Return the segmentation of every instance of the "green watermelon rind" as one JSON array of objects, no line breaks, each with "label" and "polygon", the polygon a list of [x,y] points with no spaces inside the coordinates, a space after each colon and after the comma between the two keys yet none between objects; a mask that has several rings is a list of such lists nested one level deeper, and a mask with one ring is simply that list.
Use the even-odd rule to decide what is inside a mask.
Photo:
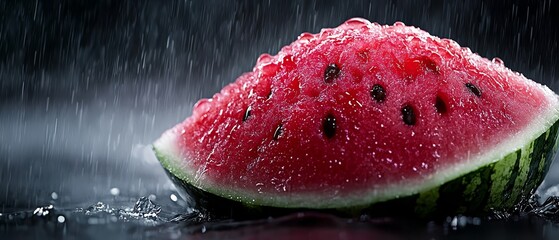
[{"label": "green watermelon rind", "polygon": [[[539,85],[549,101],[549,106],[542,107],[543,113],[539,116],[534,117],[533,121],[520,131],[491,149],[482,154],[472,155],[464,162],[439,171],[423,179],[386,186],[382,189],[371,189],[367,191],[360,190],[351,196],[320,196],[316,194],[297,193],[270,195],[261,194],[243,189],[235,189],[226,187],[205,178],[203,167],[195,171],[188,167],[188,160],[182,156],[177,148],[177,139],[180,134],[177,129],[172,129],[163,134],[161,138],[155,142],[153,147],[157,157],[165,169],[185,183],[206,192],[228,199],[251,205],[285,208],[332,209],[347,208],[365,208],[373,204],[395,199],[415,199],[418,213],[427,212],[433,208],[437,208],[446,197],[453,196],[463,199],[455,212],[467,212],[474,208],[487,210],[491,208],[507,208],[516,203],[521,195],[528,193],[540,184],[551,163],[556,150],[557,130],[559,115],[559,103],[556,95],[547,88]],[[483,206],[479,206],[479,195],[486,196]],[[539,160],[533,161],[539,155]]]}]

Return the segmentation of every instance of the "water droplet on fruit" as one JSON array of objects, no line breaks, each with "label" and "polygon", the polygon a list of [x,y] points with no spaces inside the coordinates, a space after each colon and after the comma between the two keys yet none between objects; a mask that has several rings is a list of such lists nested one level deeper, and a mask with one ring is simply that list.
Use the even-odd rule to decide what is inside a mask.
[{"label": "water droplet on fruit", "polygon": [[308,41],[312,39],[313,38],[313,34],[306,32],[302,33],[301,33],[298,38],[299,41]]},{"label": "water droplet on fruit", "polygon": [[433,60],[428,57],[423,56],[423,57],[405,59],[402,63],[396,63],[396,67],[403,71],[403,76],[407,81],[412,80],[425,73],[429,72],[437,74],[439,73],[439,68],[437,64]]},{"label": "water droplet on fruit", "polygon": [[275,130],[273,135],[273,139],[276,140],[277,140],[282,133],[283,131],[283,125],[281,124],[279,124]]},{"label": "water droplet on fruit", "polygon": [[277,64],[273,63],[269,63],[262,66],[262,73],[261,71],[262,76],[270,76],[274,75],[278,72],[280,68]]},{"label": "water droplet on fruit", "polygon": [[470,91],[471,92],[478,97],[481,97],[481,92],[476,86],[471,83],[466,83],[465,85]]},{"label": "water droplet on fruit", "polygon": [[202,98],[204,99],[200,99],[194,106],[194,110],[195,108],[196,112],[204,112],[208,111],[212,104],[211,104],[213,101],[213,99]]},{"label": "water droplet on fruit", "polygon": [[496,57],[492,59],[492,62],[497,64],[501,66],[504,66],[504,61],[501,59],[497,57]]},{"label": "water droplet on fruit", "polygon": [[367,19],[359,18],[351,18],[345,22],[346,25],[355,26],[367,25],[371,24]]},{"label": "water droplet on fruit", "polygon": [[255,187],[256,186],[257,187],[257,191],[258,193],[262,193],[262,187],[265,185],[262,183],[256,183]]},{"label": "water droplet on fruit", "polygon": [[273,59],[273,57],[271,55],[267,54],[261,54],[257,60],[257,65],[260,65],[268,63],[272,61]]},{"label": "water droplet on fruit", "polygon": [[287,55],[283,57],[281,62],[282,66],[288,69],[292,69],[296,67],[296,64],[294,63],[291,55]]},{"label": "water droplet on fruit", "polygon": [[412,106],[408,104],[403,107],[401,111],[402,113],[402,118],[405,124],[410,125],[415,125],[416,121],[416,119],[415,112]]},{"label": "water droplet on fruit", "polygon": [[331,114],[329,114],[324,118],[323,123],[323,131],[325,135],[327,138],[331,138],[335,136],[337,126],[335,117]]},{"label": "water droplet on fruit", "polygon": [[247,108],[243,117],[243,122],[245,121],[250,117],[251,113],[251,106],[247,106],[249,107]]},{"label": "water droplet on fruit", "polygon": [[406,25],[402,22],[398,21],[397,21],[394,23],[394,26],[402,27]]},{"label": "water droplet on fruit", "polygon": [[330,83],[339,76],[340,72],[340,68],[334,63],[330,63],[325,70],[324,75],[324,80],[326,83]]},{"label": "water droplet on fruit", "polygon": [[385,100],[386,96],[386,92],[384,88],[379,84],[375,84],[370,91],[371,97],[378,102],[382,102]]}]

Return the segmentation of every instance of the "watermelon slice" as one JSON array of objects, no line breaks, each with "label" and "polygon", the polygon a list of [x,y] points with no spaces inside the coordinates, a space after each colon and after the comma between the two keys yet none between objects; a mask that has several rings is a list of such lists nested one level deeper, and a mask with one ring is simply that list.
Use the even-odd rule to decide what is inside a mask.
[{"label": "watermelon slice", "polygon": [[396,203],[397,207],[412,207],[413,212],[423,214],[438,211],[458,213],[477,212],[510,207],[540,184],[552,161],[556,146],[559,112],[559,101],[554,92],[505,67],[500,59],[486,60],[451,40],[437,38],[419,29],[396,22],[393,26],[384,26],[361,19],[351,19],[335,29],[323,29],[319,34],[303,33],[298,39],[274,56],[264,54],[258,60],[252,72],[244,74],[210,99],[202,99],[194,107],[192,116],[166,132],[153,145],[157,156],[166,170],[190,190],[249,205],[282,208],[343,209],[365,209],[379,204]]}]

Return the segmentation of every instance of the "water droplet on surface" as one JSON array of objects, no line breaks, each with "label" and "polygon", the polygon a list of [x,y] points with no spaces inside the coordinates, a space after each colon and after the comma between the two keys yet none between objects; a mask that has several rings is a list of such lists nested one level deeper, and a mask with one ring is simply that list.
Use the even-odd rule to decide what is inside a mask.
[{"label": "water droplet on surface", "polygon": [[265,185],[262,183],[257,183],[255,186],[257,187],[257,191],[258,193],[262,193],[262,187]]},{"label": "water droplet on surface", "polygon": [[278,64],[273,63],[269,63],[262,66],[262,70],[261,75],[264,76],[272,76],[276,74],[280,69],[280,65],[279,67]]},{"label": "water droplet on surface", "polygon": [[51,194],[51,198],[54,200],[57,200],[58,198],[58,194],[56,192],[52,192]]},{"label": "water droplet on surface", "polygon": [[492,62],[497,64],[501,66],[504,66],[504,61],[501,59],[497,57],[496,57],[492,59]]},{"label": "water droplet on surface", "polygon": [[306,32],[302,33],[301,33],[298,38],[298,40],[309,40],[313,38],[313,34]]},{"label": "water droplet on surface", "polygon": [[288,69],[292,69],[296,67],[296,65],[293,60],[292,55],[287,55],[283,57],[281,63],[282,66]]},{"label": "water droplet on surface", "polygon": [[367,25],[372,24],[367,19],[359,18],[351,18],[345,22],[346,25],[357,26]]},{"label": "water droplet on surface", "polygon": [[256,184],[257,190],[258,193],[263,193],[262,188],[264,185],[263,183],[258,183]]},{"label": "water droplet on surface", "polygon": [[273,59],[273,57],[271,55],[267,54],[261,54],[257,60],[257,64],[260,65],[268,63],[272,61]]},{"label": "water droplet on surface", "polygon": [[398,21],[397,21],[394,23],[394,26],[402,27],[406,25],[402,22]]},{"label": "water droplet on surface", "polygon": [[171,193],[170,198],[173,202],[177,202],[178,201],[178,197],[174,194],[172,194]]},{"label": "water droplet on surface", "polygon": [[63,223],[67,220],[66,219],[63,215],[59,215],[57,218],[57,220],[59,223]]}]

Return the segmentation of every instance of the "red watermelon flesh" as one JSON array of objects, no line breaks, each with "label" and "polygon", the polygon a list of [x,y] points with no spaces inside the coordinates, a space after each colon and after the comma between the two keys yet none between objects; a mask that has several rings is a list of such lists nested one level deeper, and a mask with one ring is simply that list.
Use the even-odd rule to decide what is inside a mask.
[{"label": "red watermelon flesh", "polygon": [[315,35],[305,33],[274,56],[263,54],[252,71],[241,76],[210,99],[202,99],[194,107],[192,116],[167,132],[153,146],[164,156],[162,160],[169,171],[196,187],[223,197],[244,202],[267,206],[325,208],[361,205],[416,193],[498,160],[519,148],[547,129],[559,118],[557,97],[552,91],[507,68],[497,59],[490,61],[447,39],[440,39],[416,28],[397,23],[392,26],[383,26],[360,19],[352,19],[336,28],[323,30]]}]

